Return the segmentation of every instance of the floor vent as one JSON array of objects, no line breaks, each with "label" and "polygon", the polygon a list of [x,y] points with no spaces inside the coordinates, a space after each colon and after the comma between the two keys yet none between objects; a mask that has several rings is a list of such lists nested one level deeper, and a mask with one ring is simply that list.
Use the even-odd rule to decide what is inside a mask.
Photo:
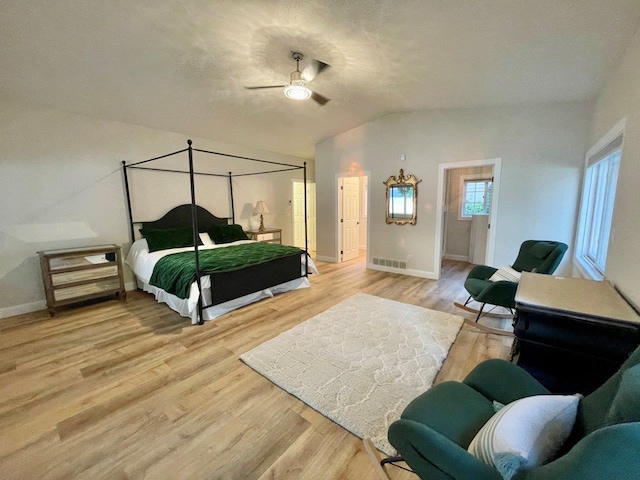
[{"label": "floor vent", "polygon": [[404,261],[385,259],[373,257],[373,265],[385,266],[388,267],[402,269],[406,269],[408,264]]}]

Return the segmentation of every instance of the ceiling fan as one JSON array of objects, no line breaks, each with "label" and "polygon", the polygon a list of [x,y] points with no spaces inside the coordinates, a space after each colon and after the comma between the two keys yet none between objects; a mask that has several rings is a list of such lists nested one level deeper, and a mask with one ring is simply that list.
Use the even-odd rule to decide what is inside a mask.
[{"label": "ceiling fan", "polygon": [[296,52],[291,52],[292,59],[296,61],[296,70],[290,74],[290,83],[286,85],[261,86],[249,87],[243,87],[250,90],[259,89],[284,88],[284,93],[288,98],[296,100],[304,100],[311,98],[317,102],[321,107],[331,100],[309,89],[306,84],[311,81],[324,70],[331,66],[318,60],[312,59],[309,65],[301,72],[299,69],[299,62],[304,58],[303,54]]}]

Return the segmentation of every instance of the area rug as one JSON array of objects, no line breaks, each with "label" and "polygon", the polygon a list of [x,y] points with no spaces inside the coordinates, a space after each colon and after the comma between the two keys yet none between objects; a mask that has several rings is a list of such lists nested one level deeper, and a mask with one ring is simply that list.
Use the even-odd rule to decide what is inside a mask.
[{"label": "area rug", "polygon": [[283,389],[361,438],[370,437],[376,447],[391,456],[394,450],[387,440],[387,431],[390,424],[398,418],[409,402],[431,386],[463,323],[462,317],[359,293],[240,356],[247,365]]}]

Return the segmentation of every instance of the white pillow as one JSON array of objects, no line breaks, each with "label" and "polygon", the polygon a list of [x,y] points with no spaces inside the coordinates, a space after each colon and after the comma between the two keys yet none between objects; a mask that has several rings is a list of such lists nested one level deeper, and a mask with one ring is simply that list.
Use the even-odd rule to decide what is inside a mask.
[{"label": "white pillow", "polygon": [[499,268],[488,280],[493,282],[502,281],[507,281],[512,282],[519,283],[521,277],[521,273],[515,270],[509,266],[505,266]]},{"label": "white pillow", "polygon": [[543,464],[551,459],[561,447],[573,429],[580,397],[575,395],[570,396],[558,395],[539,395],[521,399],[510,403],[493,415],[474,438],[468,448],[469,452],[487,464],[496,468],[506,480],[510,480],[519,470]]},{"label": "white pillow", "polygon": [[204,246],[205,245],[213,245],[215,244],[207,232],[201,232],[203,233],[199,233],[200,238]]}]

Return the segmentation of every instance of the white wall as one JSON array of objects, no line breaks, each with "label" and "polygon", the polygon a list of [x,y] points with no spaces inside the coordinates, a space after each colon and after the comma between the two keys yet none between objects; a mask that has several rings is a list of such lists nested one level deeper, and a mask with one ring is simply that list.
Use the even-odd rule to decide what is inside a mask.
[{"label": "white wall", "polygon": [[612,236],[608,254],[605,275],[631,302],[640,307],[640,156],[640,29],[616,68],[611,74],[596,102],[593,124],[589,146],[593,145],[617,123],[623,118],[627,118],[622,159],[619,174],[612,227]]},{"label": "white wall", "polygon": [[[0,100],[0,206],[0,317],[43,307],[44,294],[37,254],[38,250],[110,243],[128,245],[129,239],[121,161],[132,162],[185,148],[187,136],[4,100]],[[287,244],[291,237],[291,214],[288,202],[291,197],[291,172],[234,179],[236,221],[246,227],[253,207],[258,200],[265,200],[272,214],[265,215],[265,225],[283,227],[283,239]],[[138,220],[154,220],[177,204],[190,202],[188,175],[132,171],[134,218]],[[196,189],[197,202],[218,216],[229,216],[228,179],[198,178]],[[302,159],[193,137],[194,147],[302,165]],[[246,163],[238,159],[222,161],[221,173],[240,172]],[[175,168],[188,168],[186,153],[171,165]],[[207,168],[201,155],[196,154],[196,167]],[[308,163],[309,178],[313,179],[313,162]],[[127,280],[133,279],[127,268]],[[295,171],[299,179],[303,171]],[[207,157],[207,164],[216,162]]]},{"label": "white wall", "polygon": [[[496,265],[505,265],[513,262],[522,241],[529,239],[550,239],[563,241],[572,246],[584,155],[588,138],[592,105],[587,103],[570,103],[535,107],[467,109],[436,111],[421,111],[388,115],[316,144],[318,207],[318,255],[327,258],[335,257],[336,174],[370,171],[369,257],[406,260],[409,255],[408,268],[415,275],[434,276],[434,266],[438,164],[492,158],[502,158],[502,178],[496,231]],[[382,182],[392,175],[397,175],[400,168],[422,180],[419,185],[417,226],[386,225],[385,220],[385,188]],[[566,258],[558,273],[569,274],[568,262]],[[403,152],[406,156],[406,162],[399,161]]]}]

